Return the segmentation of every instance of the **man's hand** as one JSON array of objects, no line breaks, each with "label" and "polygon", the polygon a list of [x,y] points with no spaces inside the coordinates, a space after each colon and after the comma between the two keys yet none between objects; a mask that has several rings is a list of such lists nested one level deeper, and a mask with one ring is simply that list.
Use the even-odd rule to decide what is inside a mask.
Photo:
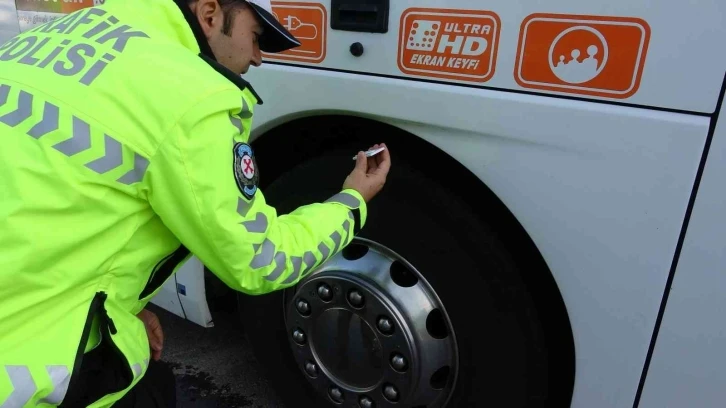
[{"label": "man's hand", "polygon": [[343,189],[351,188],[359,192],[365,201],[368,202],[384,187],[391,163],[390,154],[387,147],[383,144],[376,144],[369,149],[375,149],[379,147],[386,147],[381,153],[367,158],[363,151],[358,152],[355,167],[345,180],[343,185]]},{"label": "man's hand", "polygon": [[136,316],[144,323],[149,341],[152,358],[157,362],[161,357],[161,352],[163,348],[163,333],[159,319],[153,312],[144,309]]}]

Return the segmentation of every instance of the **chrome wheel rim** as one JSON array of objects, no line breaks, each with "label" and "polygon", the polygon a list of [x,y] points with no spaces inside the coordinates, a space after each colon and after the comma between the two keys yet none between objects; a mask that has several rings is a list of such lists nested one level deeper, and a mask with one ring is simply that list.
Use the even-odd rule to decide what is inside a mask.
[{"label": "chrome wheel rim", "polygon": [[451,396],[458,376],[458,350],[454,329],[443,304],[433,288],[417,269],[395,252],[371,240],[356,238],[353,243],[285,292],[285,321],[290,346],[299,368],[318,393],[333,404],[366,408],[393,406],[423,406],[431,408],[445,407]]}]

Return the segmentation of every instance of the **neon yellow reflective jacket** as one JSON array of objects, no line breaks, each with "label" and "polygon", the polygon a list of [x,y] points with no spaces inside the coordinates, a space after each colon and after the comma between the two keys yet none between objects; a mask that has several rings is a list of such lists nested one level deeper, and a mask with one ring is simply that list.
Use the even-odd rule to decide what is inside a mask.
[{"label": "neon yellow reflective jacket", "polygon": [[249,85],[211,59],[209,49],[173,0],[107,0],[105,5],[81,10],[22,34],[0,46],[0,306],[0,407],[57,406],[73,386],[84,354],[100,344],[117,352],[127,381],[115,393],[104,396],[91,406],[108,406],[123,396],[145,373],[150,355],[144,324],[135,316],[191,252],[232,288],[255,296],[294,285],[314,268],[346,246],[366,221],[366,206],[358,192],[346,189],[325,202],[305,206],[280,217],[257,188],[258,173],[253,149],[247,144],[255,105],[263,103]]}]

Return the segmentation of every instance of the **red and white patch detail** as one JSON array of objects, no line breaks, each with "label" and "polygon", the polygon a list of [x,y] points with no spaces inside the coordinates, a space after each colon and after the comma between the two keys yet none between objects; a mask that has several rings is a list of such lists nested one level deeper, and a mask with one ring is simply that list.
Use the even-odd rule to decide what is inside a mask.
[{"label": "red and white patch detail", "polygon": [[246,178],[251,180],[255,174],[255,165],[253,160],[249,155],[245,154],[242,158],[241,169],[242,167],[242,172],[245,177]]}]

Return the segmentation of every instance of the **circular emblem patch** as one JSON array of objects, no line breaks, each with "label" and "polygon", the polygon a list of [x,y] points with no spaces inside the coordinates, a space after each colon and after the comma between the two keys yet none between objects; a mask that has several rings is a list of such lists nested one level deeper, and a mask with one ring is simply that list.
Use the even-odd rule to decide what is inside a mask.
[{"label": "circular emblem patch", "polygon": [[234,176],[239,189],[247,199],[251,199],[255,194],[257,190],[259,182],[259,176],[256,161],[251,147],[245,143],[236,143],[234,146],[234,164],[233,168],[234,172]]}]

